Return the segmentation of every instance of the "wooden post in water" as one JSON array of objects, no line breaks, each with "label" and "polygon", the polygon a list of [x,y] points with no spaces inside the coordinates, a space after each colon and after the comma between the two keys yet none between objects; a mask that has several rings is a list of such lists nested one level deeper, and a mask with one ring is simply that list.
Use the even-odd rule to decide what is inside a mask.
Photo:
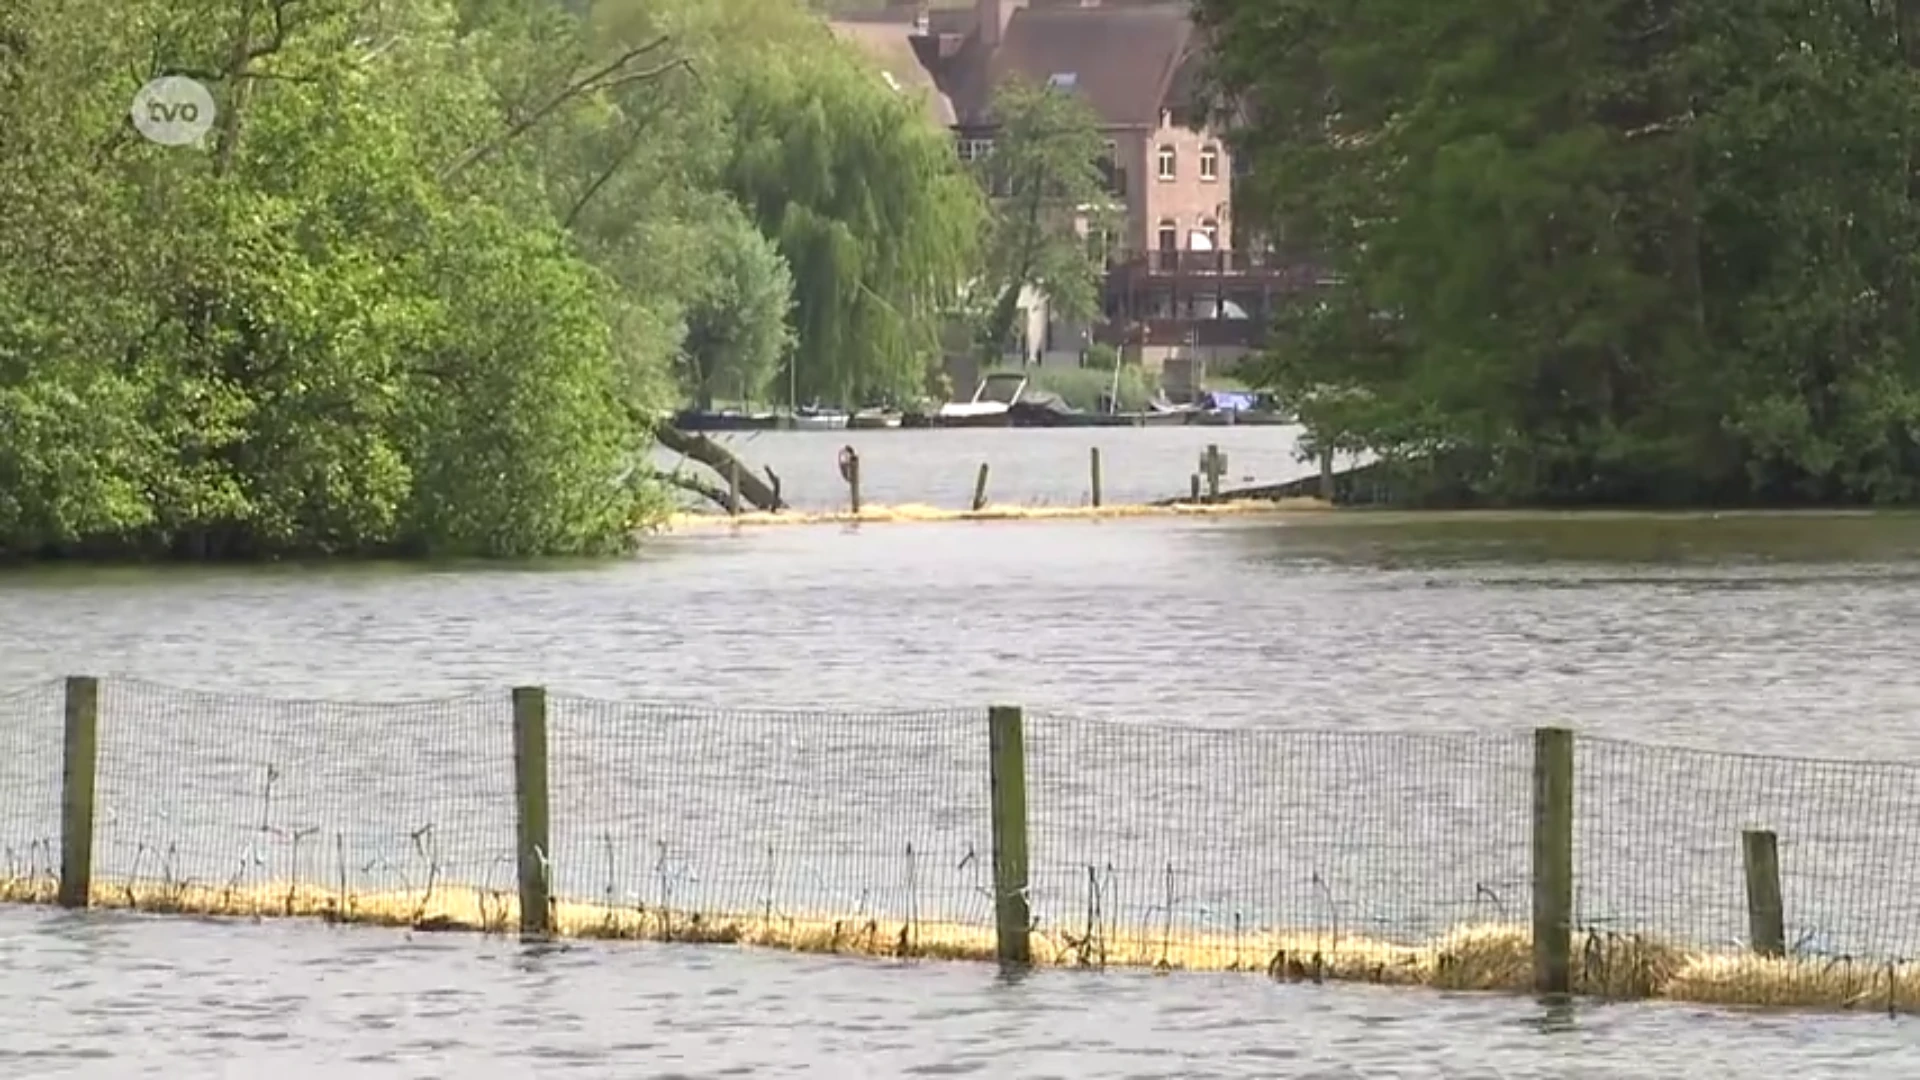
[{"label": "wooden post in water", "polygon": [[1742,833],[1745,879],[1752,950],[1760,956],[1781,957],[1785,954],[1784,914],[1780,878],[1776,834],[1769,830],[1747,830]]},{"label": "wooden post in water", "polygon": [[736,458],[731,464],[729,470],[728,506],[730,516],[738,516],[740,512],[740,488],[739,463]]},{"label": "wooden post in water", "polygon": [[546,938],[550,933],[550,855],[546,693],[543,687],[520,687],[513,689],[514,734],[513,739],[517,817],[517,852],[520,931],[523,937]]},{"label": "wooden post in water", "polygon": [[988,463],[984,462],[980,465],[977,475],[972,502],[972,511],[977,512],[983,510],[986,504],[986,494],[989,477],[990,467]]},{"label": "wooden post in water", "polygon": [[1030,937],[1031,915],[1028,893],[1028,847],[1022,710],[1018,707],[998,706],[989,709],[990,745],[990,788],[997,954],[1001,964],[1026,965],[1031,963]]},{"label": "wooden post in water", "polygon": [[1201,478],[1199,473],[1193,473],[1191,479],[1190,501],[1194,503],[1199,503],[1201,496]]},{"label": "wooden post in water", "polygon": [[69,676],[65,688],[63,785],[61,811],[61,859],[57,898],[60,907],[83,908],[89,905],[94,828],[98,722],[98,680],[90,676]]},{"label": "wooden post in water", "polygon": [[860,469],[860,459],[854,448],[849,445],[843,447],[839,457],[839,465],[842,476],[849,485],[849,496],[851,512],[857,517],[861,512],[862,504]]},{"label": "wooden post in water", "polygon": [[1544,994],[1570,993],[1573,893],[1574,734],[1565,728],[1543,728],[1535,730],[1532,842],[1532,924],[1535,991]]},{"label": "wooden post in water", "polygon": [[1221,476],[1227,468],[1227,457],[1220,452],[1217,444],[1209,444],[1201,458],[1200,466],[1207,479],[1209,500],[1215,501],[1219,500],[1221,488]]},{"label": "wooden post in water", "polygon": [[1090,480],[1091,504],[1096,510],[1102,506],[1102,489],[1101,452],[1097,446],[1090,449]]}]

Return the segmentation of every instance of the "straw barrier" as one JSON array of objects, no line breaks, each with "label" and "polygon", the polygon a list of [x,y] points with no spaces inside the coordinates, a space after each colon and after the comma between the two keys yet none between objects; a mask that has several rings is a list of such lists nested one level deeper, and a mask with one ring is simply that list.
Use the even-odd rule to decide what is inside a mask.
[{"label": "straw barrier", "polygon": [[1909,959],[1919,922],[1920,770],[1908,765],[1775,759],[1638,745],[1548,730],[1479,734],[1280,731],[1122,725],[1008,708],[858,714],[707,710],[588,699],[531,688],[445,700],[376,704],[258,699],[79,677],[0,696],[0,900],[262,918],[299,917],[443,930],[746,945],[891,958],[966,959],[1014,964],[1248,972],[1270,978],[1902,1012],[1920,1008],[1920,974]]},{"label": "straw barrier", "polygon": [[1293,499],[1276,501],[1249,500],[1212,503],[1184,503],[1167,505],[1043,506],[996,505],[985,501],[978,509],[951,509],[922,504],[879,505],[866,503],[857,511],[743,511],[735,515],[705,512],[685,512],[674,515],[669,524],[676,529],[721,526],[759,526],[976,521],[1043,521],[1189,517],[1233,517],[1331,510],[1331,505],[1316,499]]}]

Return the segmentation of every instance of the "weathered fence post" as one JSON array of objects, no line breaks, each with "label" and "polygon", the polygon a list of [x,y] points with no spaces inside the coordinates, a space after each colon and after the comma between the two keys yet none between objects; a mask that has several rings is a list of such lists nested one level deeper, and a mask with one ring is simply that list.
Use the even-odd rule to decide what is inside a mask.
[{"label": "weathered fence post", "polygon": [[1546,995],[1570,993],[1571,930],[1573,899],[1574,734],[1563,728],[1542,728],[1535,731],[1532,840],[1532,925],[1535,990]]},{"label": "weathered fence post", "polygon": [[984,462],[980,465],[977,475],[972,502],[972,511],[977,512],[983,510],[986,504],[986,492],[989,478],[990,468],[989,463]]},{"label": "weathered fence post", "polygon": [[992,831],[997,957],[1002,964],[1031,964],[1030,938],[1031,914],[1028,892],[1028,844],[1024,757],[1023,718],[1021,707],[997,706],[989,709]]},{"label": "weathered fence post", "polygon": [[1780,957],[1785,955],[1785,931],[1776,834],[1769,830],[1747,830],[1742,833],[1744,867],[1751,942],[1754,953],[1768,957]]},{"label": "weathered fence post", "polygon": [[1091,506],[1096,509],[1102,507],[1102,487],[1101,454],[1099,447],[1093,447],[1090,452]]},{"label": "weathered fence post", "polygon": [[1217,444],[1209,444],[1201,458],[1201,467],[1207,479],[1209,501],[1218,501],[1220,497],[1222,474],[1228,466],[1226,456],[1221,453]]},{"label": "weathered fence post", "polygon": [[83,908],[89,905],[94,834],[98,709],[98,680],[90,676],[71,676],[65,681],[64,754],[61,823],[61,859],[57,901],[61,907]]},{"label": "weathered fence post", "polygon": [[838,462],[840,472],[849,487],[849,497],[851,513],[856,517],[861,513],[862,503],[859,455],[851,445],[846,445],[840,451]]},{"label": "weathered fence post", "polygon": [[545,937],[550,934],[550,856],[546,693],[543,687],[518,687],[513,690],[514,732],[513,738],[517,819],[517,853],[520,929],[522,936]]}]

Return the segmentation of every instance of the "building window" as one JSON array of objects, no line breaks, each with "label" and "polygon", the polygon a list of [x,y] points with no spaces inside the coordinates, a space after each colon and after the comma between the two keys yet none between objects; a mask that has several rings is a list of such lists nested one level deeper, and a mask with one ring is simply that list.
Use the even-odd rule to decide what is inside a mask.
[{"label": "building window", "polygon": [[1158,149],[1158,178],[1163,181],[1169,181],[1176,178],[1176,151],[1172,145],[1163,144]]},{"label": "building window", "polygon": [[971,162],[984,159],[990,155],[994,142],[990,139],[961,138],[958,142],[958,152],[961,160]]},{"label": "building window", "polygon": [[1219,149],[1215,146],[1209,145],[1202,149],[1199,160],[1199,170],[1200,178],[1204,181],[1217,181],[1219,174]]},{"label": "building window", "polygon": [[1219,236],[1219,226],[1216,220],[1210,218],[1203,221],[1200,232],[1207,238],[1208,250],[1220,251]]},{"label": "building window", "polygon": [[1159,251],[1168,252],[1177,250],[1178,244],[1178,228],[1176,222],[1170,218],[1164,218],[1159,222],[1157,239]]}]

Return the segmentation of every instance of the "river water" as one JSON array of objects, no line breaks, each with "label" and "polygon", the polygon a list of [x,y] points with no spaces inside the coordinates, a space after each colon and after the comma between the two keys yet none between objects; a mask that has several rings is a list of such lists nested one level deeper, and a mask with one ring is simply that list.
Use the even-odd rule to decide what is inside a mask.
[{"label": "river water", "polygon": [[[1581,766],[1607,796],[1581,815],[1636,830],[1648,844],[1615,851],[1596,833],[1585,917],[1629,916],[1704,936],[1740,919],[1718,863],[1696,872],[1690,820],[1705,817],[1716,845],[1756,814],[1824,860],[1788,886],[1800,919],[1845,947],[1904,957],[1920,934],[1913,889],[1909,766],[1784,767],[1721,752],[1919,762],[1920,518],[1858,515],[1351,515],[1252,519],[935,523],[694,530],[662,539],[637,558],[598,566],[41,571],[0,578],[0,688],[85,672],[106,676],[102,859],[125,873],[136,838],[185,802],[243,816],[255,757],[213,767],[227,744],[255,746],[284,764],[320,748],[334,801],[302,809],[298,783],[273,804],[353,827],[408,799],[422,760],[449,770],[433,801],[446,833],[484,859],[502,845],[504,688],[534,682],[553,688],[558,800],[573,814],[613,805],[612,825],[556,824],[561,852],[647,846],[664,811],[634,789],[679,782],[678,796],[735,786],[732,810],[681,803],[711,838],[729,821],[857,878],[847,819],[939,853],[977,842],[979,732],[989,703],[1027,706],[1039,886],[1132,843],[1145,870],[1195,847],[1190,825],[1253,836],[1245,814],[1299,825],[1275,850],[1329,861],[1314,890],[1240,883],[1220,864],[1183,922],[1264,906],[1310,923],[1321,893],[1353,912],[1428,847],[1398,904],[1347,916],[1410,932],[1524,873],[1524,753],[1530,728],[1556,722],[1600,738]],[[1909,1020],[1718,1011],[1666,1004],[1584,1006],[1567,1013],[1500,997],[1275,984],[1250,976],[1045,973],[1013,984],[971,965],[873,963],[639,944],[527,950],[500,940],[0,909],[0,1075],[446,1075],[512,1069],[544,1075],[1422,1076],[1910,1076],[1920,1069],[1920,1030]],[[1086,432],[767,435],[755,457],[830,506],[836,446],[859,437],[874,501],[960,504],[990,436],[1029,503],[1083,498]],[[1108,462],[1139,461],[1133,490],[1107,482],[1114,502],[1176,493],[1209,440],[1262,481],[1301,474],[1284,429],[1096,431]],[[57,697],[14,698],[20,734],[0,732],[0,840],[44,836]],[[471,698],[416,709],[475,727],[416,746],[393,717],[281,706],[211,711],[162,687],[311,699]],[[643,757],[558,764],[596,738]],[[965,905],[965,881],[925,884],[921,903]],[[805,799],[804,786],[831,786],[855,802],[823,810]],[[912,718],[828,719],[826,710],[927,710]],[[406,759],[393,787],[343,787]],[[576,892],[595,892],[603,868],[582,854]],[[753,888],[709,868],[699,888]],[[1706,755],[1643,751],[1637,743],[1682,744]],[[747,710],[822,710],[797,720]],[[1341,845],[1385,854],[1341,862]]]}]

